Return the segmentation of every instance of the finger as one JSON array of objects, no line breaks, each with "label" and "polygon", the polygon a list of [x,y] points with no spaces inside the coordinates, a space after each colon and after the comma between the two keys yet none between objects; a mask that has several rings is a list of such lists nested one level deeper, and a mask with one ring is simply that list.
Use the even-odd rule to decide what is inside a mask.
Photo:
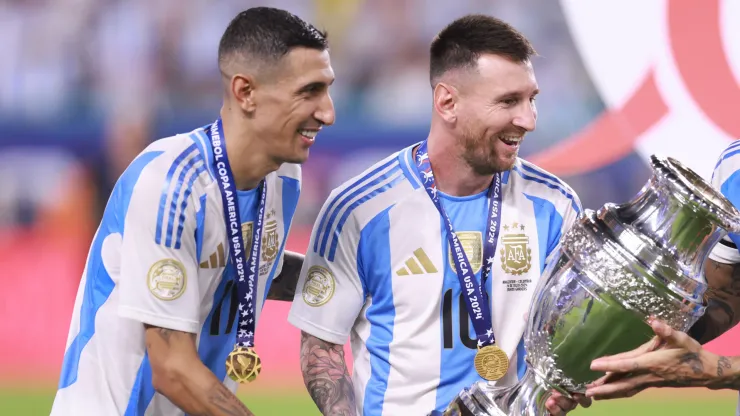
[{"label": "finger", "polygon": [[604,356],[592,361],[592,363],[595,362],[610,361],[626,359],[637,357],[643,354],[656,350],[661,344],[662,340],[659,336],[655,336],[649,340],[649,341],[634,349],[629,351],[609,356]]},{"label": "finger", "polygon": [[[600,372],[613,373],[633,373],[628,376],[630,376],[648,371],[654,367],[668,363],[672,363],[676,360],[676,349],[660,350],[646,353],[633,358],[617,360],[608,360],[600,361],[594,360],[590,366],[591,370]],[[609,375],[610,383],[619,378],[625,377],[625,374]]]},{"label": "finger", "polygon": [[570,399],[556,391],[552,391],[551,396],[548,400],[554,403],[558,408],[565,412],[571,411],[577,407],[578,403],[576,400]]},{"label": "finger", "polygon": [[594,387],[588,388],[587,387],[586,396],[596,400],[600,400],[620,398],[631,397],[646,388],[650,386],[650,384],[656,380],[656,377],[650,374],[644,374],[637,376],[624,379],[616,382]]},{"label": "finger", "polygon": [[558,406],[557,401],[554,397],[550,397],[546,402],[546,408],[550,415],[555,416],[564,416],[567,414],[566,413],[563,409]]},{"label": "finger", "polygon": [[659,320],[655,320],[651,322],[651,326],[656,335],[669,344],[675,347],[680,347],[685,348],[694,352],[700,345],[685,333],[674,329],[665,323]]},{"label": "finger", "polygon": [[607,361],[598,361],[596,360],[592,362],[590,368],[593,371],[602,372],[619,373],[614,375],[610,375],[608,380],[601,381],[602,384],[612,383],[622,377],[624,377],[623,373],[634,372],[639,372],[642,368],[640,362],[645,361],[644,356],[635,358]]},{"label": "finger", "polygon": [[592,403],[592,399],[588,397],[587,398],[584,394],[576,393],[572,395],[579,405],[585,408],[586,408],[590,407]]}]

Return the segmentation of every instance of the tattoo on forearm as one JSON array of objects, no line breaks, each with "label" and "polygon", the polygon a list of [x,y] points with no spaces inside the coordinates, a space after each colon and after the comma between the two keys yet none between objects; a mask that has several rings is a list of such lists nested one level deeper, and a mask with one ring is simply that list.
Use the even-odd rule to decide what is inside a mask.
[{"label": "tattoo on forearm", "polygon": [[690,329],[689,334],[703,344],[715,339],[737,324],[740,319],[740,274],[740,264],[728,264],[720,263],[710,259],[705,266],[705,273],[709,288],[705,294],[705,299],[707,306],[705,313],[694,326]]},{"label": "tattoo on forearm", "polygon": [[721,356],[718,361],[717,370],[717,376],[722,378],[723,374],[724,376],[725,370],[731,369],[731,363],[729,359],[727,357]]},{"label": "tattoo on forearm", "polygon": [[679,359],[679,364],[688,364],[695,375],[700,375],[704,372],[703,365],[701,359],[697,353],[693,353],[689,352],[682,355]]},{"label": "tattoo on forearm", "polygon": [[270,287],[267,298],[271,300],[286,301],[293,301],[298,280],[303,263],[304,256],[300,254],[291,252],[286,252],[284,258],[283,266],[280,275],[273,280]]},{"label": "tattoo on forearm", "polygon": [[239,399],[221,383],[219,382],[214,384],[208,394],[210,403],[217,407],[220,411],[229,416],[255,416],[246,406],[243,402]]},{"label": "tattoo on forearm", "polygon": [[301,365],[305,384],[310,395],[323,415],[351,416],[355,414],[355,407],[353,386],[347,370],[342,346],[329,343],[321,340],[302,332],[301,341]]}]

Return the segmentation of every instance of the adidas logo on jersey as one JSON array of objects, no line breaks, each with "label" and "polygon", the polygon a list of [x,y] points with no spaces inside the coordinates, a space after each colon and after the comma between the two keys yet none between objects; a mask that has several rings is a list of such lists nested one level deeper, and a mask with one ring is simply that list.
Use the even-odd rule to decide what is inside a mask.
[{"label": "adidas logo on jersey", "polygon": [[413,255],[405,262],[405,266],[396,271],[397,276],[418,275],[429,273],[436,273],[437,270],[427,255],[421,247],[413,252]]},{"label": "adidas logo on jersey", "polygon": [[206,260],[200,263],[200,268],[205,269],[211,269],[216,268],[225,267],[224,245],[220,242],[215,252],[211,254],[209,260]]}]

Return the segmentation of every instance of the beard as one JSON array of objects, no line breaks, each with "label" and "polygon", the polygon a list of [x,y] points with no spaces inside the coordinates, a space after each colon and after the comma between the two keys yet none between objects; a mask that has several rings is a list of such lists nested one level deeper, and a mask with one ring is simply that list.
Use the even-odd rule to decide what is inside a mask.
[{"label": "beard", "polygon": [[[478,175],[485,176],[494,174],[512,169],[516,161],[516,157],[508,159],[503,154],[499,154],[497,147],[500,141],[497,134],[493,137],[488,137],[484,129],[476,129],[468,124],[462,131],[463,159],[473,170]],[[506,134],[506,132],[501,132],[498,134]]]}]

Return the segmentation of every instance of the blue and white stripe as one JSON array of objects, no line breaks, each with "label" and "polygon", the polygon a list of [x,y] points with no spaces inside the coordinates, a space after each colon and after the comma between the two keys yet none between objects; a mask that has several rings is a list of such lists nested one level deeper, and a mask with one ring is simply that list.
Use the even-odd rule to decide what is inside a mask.
[{"label": "blue and white stripe", "polygon": [[313,250],[323,257],[328,254],[327,259],[332,262],[343,227],[353,210],[374,197],[390,189],[405,178],[398,159],[394,156],[378,164],[379,166],[346,187],[333,198],[324,212],[315,233]]},{"label": "blue and white stripe", "polygon": [[[155,242],[166,247],[179,249],[181,244],[181,238],[185,220],[185,210],[187,206],[194,182],[202,173],[209,170],[197,141],[196,140],[176,157],[171,165],[163,185],[157,217],[155,237]],[[165,223],[165,214],[167,214],[167,220]]]},{"label": "blue and white stripe", "polygon": [[525,180],[531,181],[539,183],[559,192],[568,199],[570,200],[573,208],[579,215],[581,211],[580,202],[571,189],[562,180],[531,164],[523,162],[515,165],[512,170]]}]

